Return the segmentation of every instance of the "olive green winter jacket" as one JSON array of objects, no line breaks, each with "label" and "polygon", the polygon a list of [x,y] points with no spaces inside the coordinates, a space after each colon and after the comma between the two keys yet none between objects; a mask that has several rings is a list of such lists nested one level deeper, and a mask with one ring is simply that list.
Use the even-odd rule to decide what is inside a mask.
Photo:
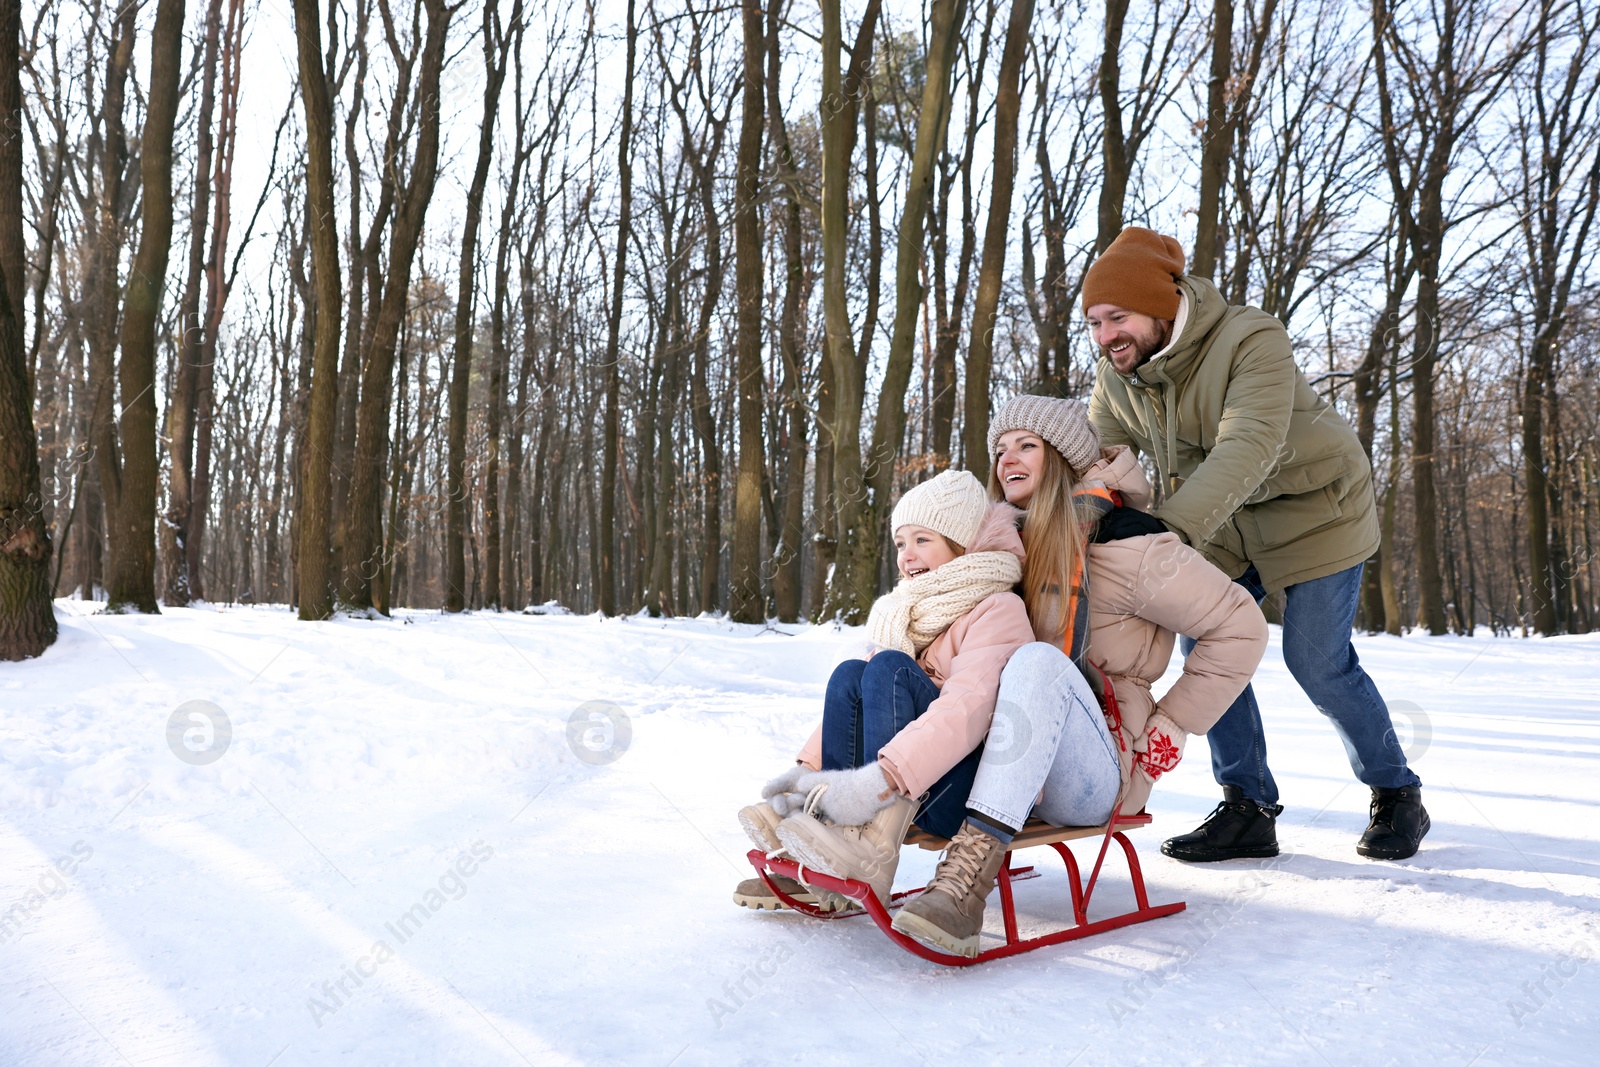
[{"label": "olive green winter jacket", "polygon": [[1233,578],[1254,564],[1269,591],[1336,573],[1363,562],[1377,550],[1379,538],[1370,464],[1352,428],[1314,390],[1294,362],[1288,333],[1277,319],[1256,308],[1228,306],[1213,284],[1188,274],[1180,280],[1182,300],[1169,345],[1130,375],[1118,375],[1108,359],[1100,359],[1089,413],[1105,447],[1124,443],[1153,459],[1164,495],[1156,516]]}]

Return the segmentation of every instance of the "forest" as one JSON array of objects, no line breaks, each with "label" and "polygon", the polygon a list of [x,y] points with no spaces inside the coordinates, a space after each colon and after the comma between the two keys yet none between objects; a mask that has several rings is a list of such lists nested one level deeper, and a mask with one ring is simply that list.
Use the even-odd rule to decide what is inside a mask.
[{"label": "forest", "polygon": [[54,597],[99,600],[120,613],[196,604],[292,604],[305,621],[414,608],[859,621],[894,575],[883,526],[900,492],[948,466],[984,470],[990,413],[1019,390],[1086,397],[1097,358],[1079,303],[1083,272],[1126,224],[1176,235],[1194,273],[1286,323],[1300,368],[1355,428],[1374,465],[1383,547],[1368,566],[1358,625],[1375,632],[1559,634],[1600,626],[1600,274],[1600,2],[1584,0],[935,0],[927,3],[664,0],[291,0],[0,0],[0,659],[36,656],[55,640]]}]

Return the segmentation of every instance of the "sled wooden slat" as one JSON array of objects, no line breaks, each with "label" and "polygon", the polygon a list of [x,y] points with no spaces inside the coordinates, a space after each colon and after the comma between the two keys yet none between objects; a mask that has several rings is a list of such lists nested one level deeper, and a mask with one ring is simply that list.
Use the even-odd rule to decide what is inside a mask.
[{"label": "sled wooden slat", "polygon": [[[1030,819],[1013,840],[1008,850],[1013,851],[1021,848],[1105,835],[1108,829],[1106,825],[1070,827],[1058,827],[1036,818]],[[902,843],[933,851],[942,851],[948,846],[949,840],[930,834],[913,825]],[[1153,818],[1143,811],[1135,815],[1118,817],[1118,830],[1135,828],[1148,825]]]}]

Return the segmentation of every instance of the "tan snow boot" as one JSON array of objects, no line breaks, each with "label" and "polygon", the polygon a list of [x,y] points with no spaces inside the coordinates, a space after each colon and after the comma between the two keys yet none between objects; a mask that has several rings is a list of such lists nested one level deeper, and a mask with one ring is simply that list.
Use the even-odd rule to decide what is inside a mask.
[{"label": "tan snow boot", "polygon": [[778,824],[782,819],[766,800],[742,808],[738,814],[738,820],[752,842],[757,847],[768,853],[775,851],[782,847],[775,833]]},{"label": "tan snow boot", "polygon": [[807,868],[837,877],[866,881],[880,901],[887,906],[891,893],[902,842],[916,811],[917,801],[897,795],[889,805],[877,813],[868,823],[858,826],[844,826],[827,823],[810,814],[800,813],[781,820],[776,835],[792,856]]},{"label": "tan snow boot", "polygon": [[932,947],[970,958],[978,954],[986,899],[1007,856],[1005,844],[996,838],[964,823],[949,845],[931,881],[924,892],[910,899],[898,912],[892,923],[894,929]]},{"label": "tan snow boot", "polygon": [[[773,880],[784,893],[801,903],[809,903],[826,912],[846,912],[859,909],[859,905],[849,898],[826,890],[809,888],[792,879],[774,873]],[[740,882],[733,894],[733,901],[740,906],[760,910],[780,910],[788,907],[758,876]]]}]

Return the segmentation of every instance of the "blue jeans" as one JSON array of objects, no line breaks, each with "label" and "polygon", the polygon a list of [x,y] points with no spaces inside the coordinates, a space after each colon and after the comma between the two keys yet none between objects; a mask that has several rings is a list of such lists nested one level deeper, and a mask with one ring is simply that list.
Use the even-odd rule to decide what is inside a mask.
[{"label": "blue jeans", "polygon": [[[847,660],[835,668],[826,689],[822,735],[822,770],[853,769],[876,759],[882,747],[912,721],[921,716],[939,694],[939,689],[913,658],[899,651],[881,650],[870,660]],[[966,802],[982,751],[981,745],[934,783],[914,822],[928,833],[947,838],[955,835],[965,817]]]},{"label": "blue jeans", "polygon": [[[1397,788],[1422,784],[1408,765],[1393,728],[1388,708],[1374,683],[1361,666],[1351,640],[1363,568],[1361,563],[1338,573],[1287,587],[1281,643],[1286,667],[1318,710],[1329,719],[1343,744],[1356,779],[1370,787]],[[1269,769],[1262,721],[1252,687],[1247,687],[1208,733],[1214,776],[1218,784],[1236,786],[1250,799],[1262,805],[1276,805],[1280,793]],[[1253,565],[1237,581],[1259,602],[1267,595]],[[1185,636],[1180,644],[1186,656],[1196,642]]]}]

